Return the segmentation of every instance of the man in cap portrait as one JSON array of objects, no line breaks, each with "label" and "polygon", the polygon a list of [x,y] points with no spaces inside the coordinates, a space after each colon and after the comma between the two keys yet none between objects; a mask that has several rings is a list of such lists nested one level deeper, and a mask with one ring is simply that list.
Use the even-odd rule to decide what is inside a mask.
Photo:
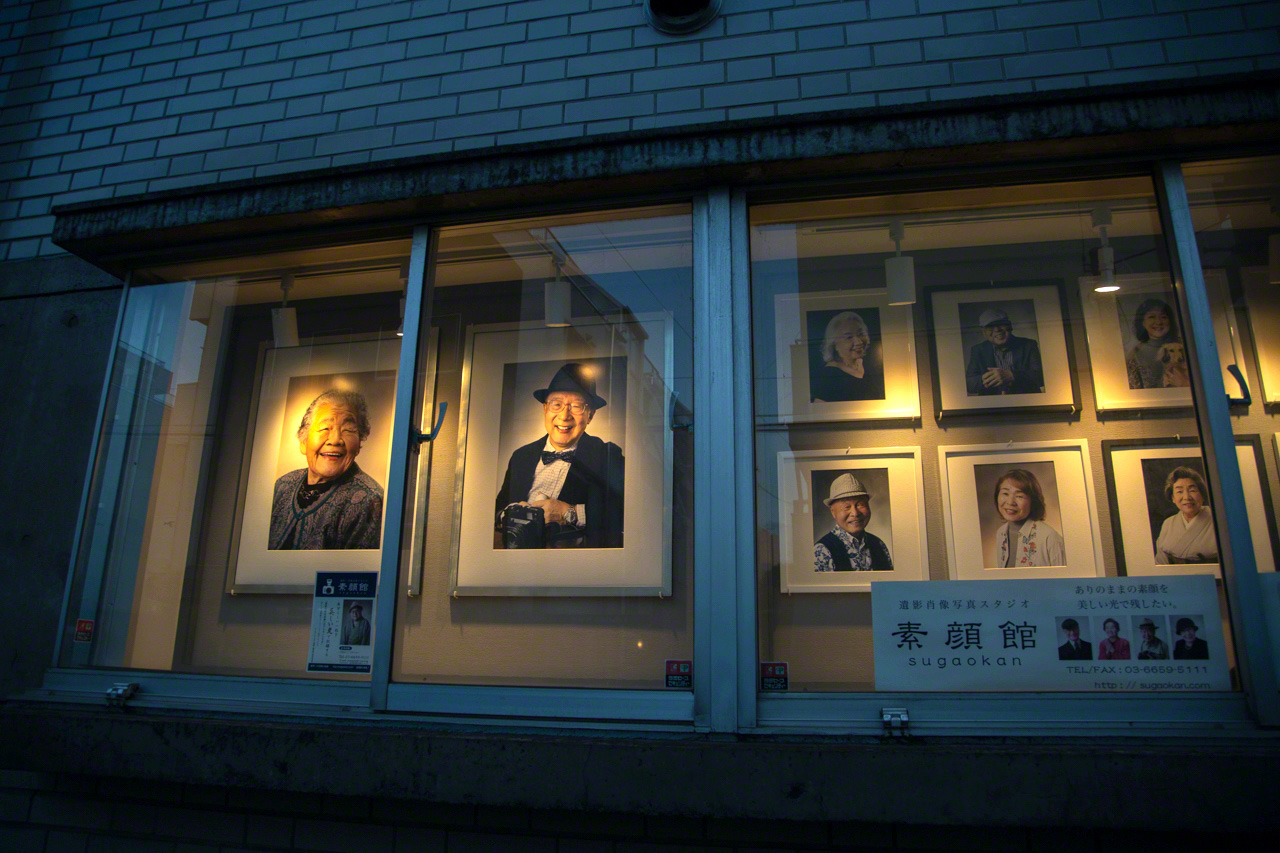
[{"label": "man in cap portrait", "polygon": [[363,617],[363,605],[357,602],[352,604],[348,612],[348,617],[343,624],[341,642],[345,645],[370,645],[371,626],[369,621]]},{"label": "man in cap portrait", "polygon": [[1157,625],[1147,616],[1139,625],[1139,631],[1141,636],[1136,659],[1147,660],[1164,660],[1169,658],[1169,650],[1167,644],[1161,639],[1156,636]]},{"label": "man in cap portrait", "polygon": [[1061,627],[1067,641],[1058,647],[1058,656],[1060,660],[1092,660],[1092,646],[1090,642],[1080,638],[1080,630],[1078,622],[1070,617],[1063,620]]},{"label": "man in cap portrait", "polygon": [[533,391],[533,397],[541,404],[545,435],[513,452],[496,501],[496,527],[501,532],[510,514],[513,519],[540,510],[544,534],[536,544],[518,543],[507,547],[622,547],[624,479],[624,459],[621,447],[585,433],[596,412],[608,405],[596,392],[596,370],[588,364],[568,363],[559,368],[546,388]]},{"label": "man in cap portrait", "polygon": [[834,528],[819,539],[814,546],[815,572],[848,571],[892,571],[893,565],[889,550],[883,540],[865,529],[871,518],[870,495],[862,483],[850,473],[843,473],[834,480],[830,488],[829,497],[823,501],[830,511],[835,523]]},{"label": "man in cap portrait", "polygon": [[1041,393],[1044,389],[1044,376],[1039,347],[1036,341],[1014,335],[1012,322],[1007,312],[999,308],[988,308],[978,317],[984,340],[971,348],[966,371],[966,383],[968,396]]}]

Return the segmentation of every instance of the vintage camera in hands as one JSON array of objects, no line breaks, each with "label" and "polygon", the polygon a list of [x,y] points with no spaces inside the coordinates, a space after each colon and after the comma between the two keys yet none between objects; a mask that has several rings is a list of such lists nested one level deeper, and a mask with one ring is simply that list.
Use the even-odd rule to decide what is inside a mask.
[{"label": "vintage camera in hands", "polygon": [[545,547],[545,514],[541,507],[513,504],[506,507],[503,516],[503,544],[505,549],[540,549]]}]

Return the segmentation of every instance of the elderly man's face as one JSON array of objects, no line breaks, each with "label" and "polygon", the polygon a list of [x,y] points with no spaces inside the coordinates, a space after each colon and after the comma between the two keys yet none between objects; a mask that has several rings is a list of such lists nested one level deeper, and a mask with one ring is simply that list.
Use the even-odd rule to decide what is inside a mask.
[{"label": "elderly man's face", "polygon": [[983,327],[983,333],[986,339],[998,347],[1003,347],[1007,344],[1011,336],[1012,328],[1011,324],[1004,322],[998,322]]},{"label": "elderly man's face", "polygon": [[837,526],[854,536],[861,536],[865,530],[871,516],[869,498],[864,495],[850,498],[843,498],[832,502],[829,507],[832,516]]},{"label": "elderly man's face", "polygon": [[593,418],[593,413],[585,396],[575,392],[554,392],[548,395],[543,405],[544,411],[544,423],[551,445],[558,450],[563,450],[575,445]]},{"label": "elderly man's face", "polygon": [[351,619],[354,623],[362,620],[362,608],[355,606],[357,607],[352,607],[350,611]]},{"label": "elderly man's face", "polygon": [[1154,629],[1144,626],[1139,628],[1143,641],[1148,643],[1154,638]]},{"label": "elderly man's face", "polygon": [[361,449],[361,441],[355,414],[346,408],[321,402],[313,412],[313,417],[307,433],[299,443],[299,450],[306,456],[308,467],[308,484],[314,485],[334,480],[346,472],[354,462]]},{"label": "elderly man's face", "polygon": [[1079,628],[1064,628],[1064,632],[1066,637],[1069,642],[1074,643],[1079,640]]}]

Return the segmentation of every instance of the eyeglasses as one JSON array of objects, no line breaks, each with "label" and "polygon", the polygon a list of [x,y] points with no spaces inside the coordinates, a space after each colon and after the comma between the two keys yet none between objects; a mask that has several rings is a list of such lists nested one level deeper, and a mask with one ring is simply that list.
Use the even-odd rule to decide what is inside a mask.
[{"label": "eyeglasses", "polygon": [[586,404],[575,402],[566,404],[563,400],[555,400],[544,404],[547,410],[554,414],[558,414],[567,408],[574,416],[580,416],[591,408]]}]

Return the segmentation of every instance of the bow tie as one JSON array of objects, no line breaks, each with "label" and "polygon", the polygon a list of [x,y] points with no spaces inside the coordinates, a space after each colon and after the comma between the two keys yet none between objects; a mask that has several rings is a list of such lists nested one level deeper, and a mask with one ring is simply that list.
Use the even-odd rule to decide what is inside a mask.
[{"label": "bow tie", "polygon": [[559,452],[543,451],[541,455],[542,464],[549,465],[556,461],[560,460],[564,461],[571,462],[574,456],[575,450],[569,450]]}]

